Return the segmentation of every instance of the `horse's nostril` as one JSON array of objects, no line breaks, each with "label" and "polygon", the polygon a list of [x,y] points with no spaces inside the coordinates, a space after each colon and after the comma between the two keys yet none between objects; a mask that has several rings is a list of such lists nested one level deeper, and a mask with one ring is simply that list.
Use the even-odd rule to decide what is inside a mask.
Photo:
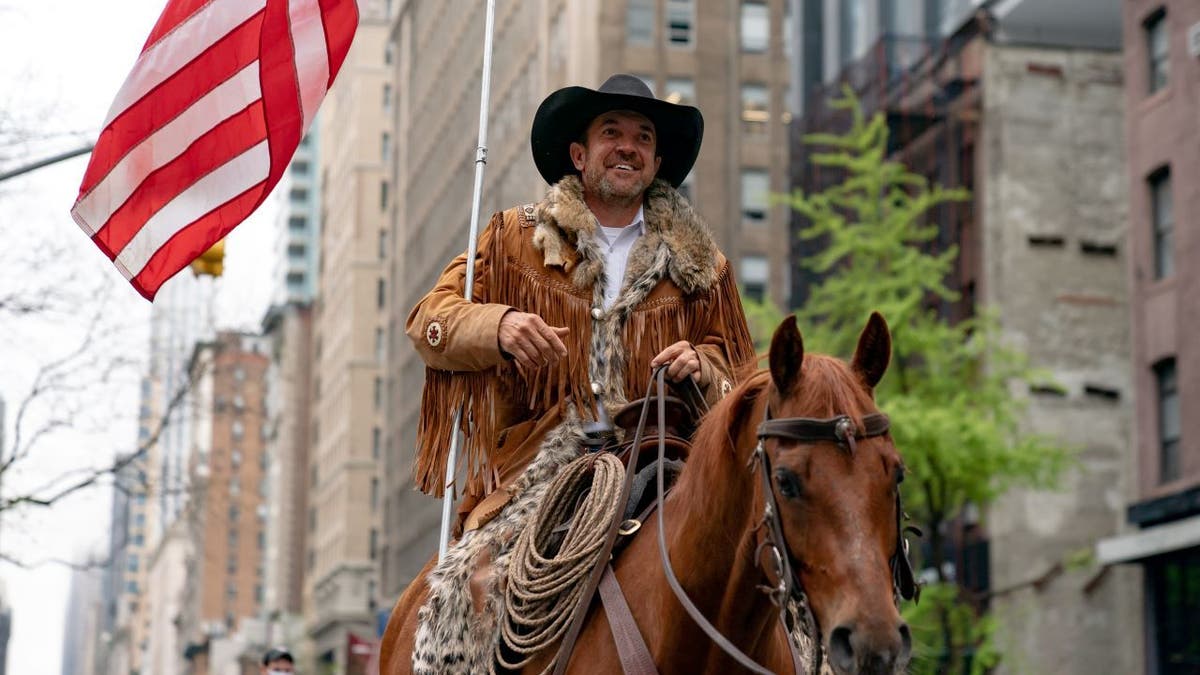
[{"label": "horse's nostril", "polygon": [[911,633],[909,628],[906,623],[901,623],[898,630],[901,638],[901,646],[898,660],[902,662],[908,660],[911,655],[912,643]]},{"label": "horse's nostril", "polygon": [[843,625],[837,627],[831,632],[829,640],[829,654],[831,663],[838,672],[854,672],[855,656],[851,640],[853,629],[849,626]]}]

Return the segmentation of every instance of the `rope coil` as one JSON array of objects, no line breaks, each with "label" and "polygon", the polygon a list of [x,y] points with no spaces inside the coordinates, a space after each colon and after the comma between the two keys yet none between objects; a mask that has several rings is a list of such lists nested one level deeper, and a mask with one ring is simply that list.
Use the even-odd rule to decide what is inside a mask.
[{"label": "rope coil", "polygon": [[[521,532],[513,549],[508,582],[504,589],[505,614],[495,660],[503,669],[520,670],[540,652],[560,639],[567,630],[576,608],[582,600],[585,583],[596,565],[606,562],[598,560],[610,527],[623,511],[624,505],[619,503],[625,469],[620,460],[609,452],[584,455],[569,464],[551,483],[531,525]],[[555,529],[570,522],[558,551],[547,557]]]}]

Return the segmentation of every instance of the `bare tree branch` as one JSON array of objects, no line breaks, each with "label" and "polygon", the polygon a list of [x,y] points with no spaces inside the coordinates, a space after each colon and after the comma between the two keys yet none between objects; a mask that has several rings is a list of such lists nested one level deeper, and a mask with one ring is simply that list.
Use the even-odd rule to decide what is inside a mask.
[{"label": "bare tree branch", "polygon": [[149,449],[155,445],[169,424],[174,411],[182,406],[191,390],[194,379],[190,377],[174,394],[159,419],[158,425],[148,437],[139,443],[135,451],[118,459],[108,466],[88,472],[81,478],[47,496],[39,496],[38,491],[16,497],[0,498],[0,512],[22,505],[49,507],[66,497],[79,491],[97,484],[106,476],[120,475],[123,470],[146,455]]}]

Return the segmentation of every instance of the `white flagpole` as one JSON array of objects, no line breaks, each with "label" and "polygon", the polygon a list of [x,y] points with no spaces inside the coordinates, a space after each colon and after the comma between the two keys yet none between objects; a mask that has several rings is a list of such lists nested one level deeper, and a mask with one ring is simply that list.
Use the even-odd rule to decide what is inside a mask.
[{"label": "white flagpole", "polygon": [[[487,133],[490,93],[495,5],[495,0],[486,0],[485,33],[478,138],[475,161],[474,193],[468,241],[466,275],[464,292],[467,302],[472,301],[475,272],[475,261],[481,204],[483,176],[487,158]],[[458,452],[462,435],[459,431],[463,412],[461,403],[453,419],[451,445],[446,467],[438,556],[439,562],[444,558],[449,542],[452,506],[455,494],[455,478]]]}]

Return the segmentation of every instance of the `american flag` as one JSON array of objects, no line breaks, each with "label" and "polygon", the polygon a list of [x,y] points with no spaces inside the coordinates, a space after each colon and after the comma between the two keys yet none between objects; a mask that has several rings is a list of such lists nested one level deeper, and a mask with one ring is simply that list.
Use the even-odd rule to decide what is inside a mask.
[{"label": "american flag", "polygon": [[161,285],[236,227],[263,202],[281,177],[346,56],[359,22],[355,0],[169,0],[105,119],[72,212],[74,219],[144,297],[151,300]]}]

